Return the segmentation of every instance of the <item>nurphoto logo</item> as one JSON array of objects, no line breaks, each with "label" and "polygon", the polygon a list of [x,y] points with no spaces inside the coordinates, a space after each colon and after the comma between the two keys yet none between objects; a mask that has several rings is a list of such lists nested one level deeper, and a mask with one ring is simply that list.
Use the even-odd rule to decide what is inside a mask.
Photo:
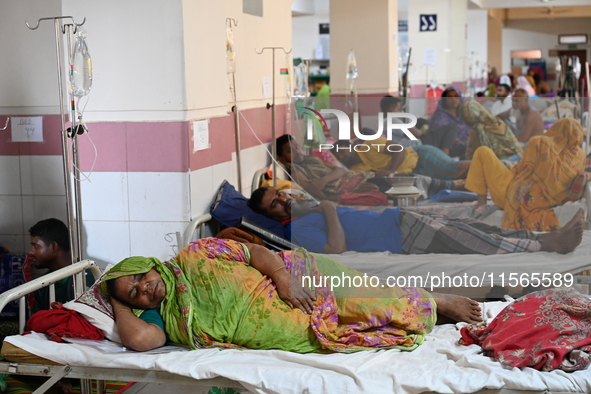
[{"label": "nurphoto logo", "polygon": [[[338,140],[350,140],[349,134],[351,129],[349,116],[344,111],[333,109],[322,109],[318,111],[308,107],[303,108],[313,113],[308,115],[307,126],[307,140],[314,140],[313,122],[315,121],[321,128],[328,129],[328,125],[323,115],[330,114],[334,114],[338,121]],[[408,113],[397,112],[393,113],[389,112],[386,115],[386,138],[392,141],[392,130],[397,129],[403,131],[406,136],[413,141],[418,139],[408,130],[417,124],[417,119],[415,115]],[[359,131],[359,115],[357,111],[353,115],[353,131],[356,138],[366,141],[372,141],[377,139],[383,135],[384,130],[384,113],[378,112],[378,128],[374,134],[364,134]],[[368,144],[356,144],[348,147],[336,146],[337,151],[343,149],[349,150],[353,149],[358,152],[363,152],[371,150]],[[388,150],[392,152],[398,152],[404,149],[401,145],[394,144],[389,146]],[[335,147],[333,144],[320,144],[319,149],[329,150]],[[394,119],[407,119],[411,121],[407,123],[393,122]],[[396,148],[398,150],[391,150]]]}]

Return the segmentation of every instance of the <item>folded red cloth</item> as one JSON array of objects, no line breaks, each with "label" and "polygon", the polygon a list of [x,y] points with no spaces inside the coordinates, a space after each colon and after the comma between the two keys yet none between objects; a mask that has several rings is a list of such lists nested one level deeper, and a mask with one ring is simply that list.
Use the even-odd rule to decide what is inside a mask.
[{"label": "folded red cloth", "polygon": [[72,338],[77,338],[103,340],[104,336],[101,330],[89,323],[84,317],[74,310],[68,310],[58,303],[52,303],[51,307],[55,309],[38,311],[29,320],[27,324],[28,328],[32,331],[48,334],[50,340],[58,342],[65,342],[61,339],[65,337]]}]

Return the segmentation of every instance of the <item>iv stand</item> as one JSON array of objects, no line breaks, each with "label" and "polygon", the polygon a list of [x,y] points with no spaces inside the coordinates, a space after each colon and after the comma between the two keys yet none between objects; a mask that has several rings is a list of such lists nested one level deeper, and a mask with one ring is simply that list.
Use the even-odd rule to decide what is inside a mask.
[{"label": "iv stand", "polygon": [[[54,24],[56,43],[56,51],[58,78],[58,87],[60,103],[61,126],[63,161],[64,178],[66,189],[66,201],[68,226],[70,234],[70,248],[73,261],[81,261],[83,258],[83,250],[81,234],[82,226],[81,201],[81,195],[79,171],[79,154],[77,140],[75,113],[74,105],[72,108],[70,123],[71,123],[73,159],[75,183],[75,187],[73,189],[70,171],[72,164],[68,147],[68,132],[66,128],[66,111],[64,101],[64,87],[62,79],[62,72],[63,68],[62,61],[62,41],[59,33],[67,34],[68,56],[71,56],[72,48],[71,35],[76,33],[78,27],[85,23],[86,19],[85,17],[81,23],[76,23],[72,16],[60,16],[52,17],[40,18],[35,27],[30,26],[28,22],[24,22],[30,30],[36,30],[39,26],[40,22],[44,20],[53,20]],[[75,283],[75,294],[81,294],[85,285]],[[61,19],[72,19],[72,24],[61,25]],[[72,202],[72,194],[75,198]]]},{"label": "iv stand", "polygon": [[273,183],[273,187],[276,188],[276,180],[277,176],[276,165],[277,156],[276,147],[276,127],[275,120],[276,116],[275,95],[275,76],[276,72],[275,67],[275,49],[281,49],[286,54],[292,53],[292,50],[286,51],[284,47],[263,47],[260,52],[255,49],[256,54],[261,54],[267,49],[272,49],[272,104],[267,103],[266,109],[272,108],[272,140],[271,144],[272,152]]},{"label": "iv stand", "polygon": [[[239,122],[239,115],[240,115],[237,103],[236,87],[235,70],[230,74],[232,74],[232,79],[231,92],[233,100],[233,106],[232,110],[234,114],[235,133],[235,137],[237,169],[237,181],[238,191],[242,193],[241,165],[240,151],[241,151],[240,129]],[[232,18],[226,18],[226,22],[231,30],[232,24],[237,27],[237,21]]]}]

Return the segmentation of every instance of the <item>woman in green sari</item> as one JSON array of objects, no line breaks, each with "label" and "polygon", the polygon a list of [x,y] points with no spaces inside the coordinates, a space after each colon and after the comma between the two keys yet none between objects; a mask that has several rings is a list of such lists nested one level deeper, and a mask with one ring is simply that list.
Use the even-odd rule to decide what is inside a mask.
[{"label": "woman in green sari", "polygon": [[337,286],[331,289],[330,276],[351,277],[353,284],[363,283],[364,275],[322,255],[312,255],[302,249],[274,254],[262,246],[212,238],[207,238],[191,243],[173,259],[162,263],[154,258],[134,257],[124,260],[109,271],[101,285],[101,291],[110,295],[117,326],[124,346],[141,351],[161,346],[168,340],[196,349],[212,347],[231,348],[274,349],[298,352],[350,352],[377,348],[411,350],[418,346],[436,322],[436,312],[457,321],[477,322],[481,320],[478,303],[466,298],[434,298],[423,289],[408,287]]}]

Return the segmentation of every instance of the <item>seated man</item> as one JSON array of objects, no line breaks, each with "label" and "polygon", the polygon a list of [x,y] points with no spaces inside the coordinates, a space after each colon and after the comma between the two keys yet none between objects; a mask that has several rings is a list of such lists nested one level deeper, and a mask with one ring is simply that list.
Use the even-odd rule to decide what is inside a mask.
[{"label": "seated man", "polygon": [[490,110],[491,114],[500,118],[505,119],[509,118],[512,107],[512,102],[510,97],[510,86],[506,84],[501,84],[496,87],[496,101],[494,101]]},{"label": "seated man", "polygon": [[[70,251],[69,235],[69,231],[66,225],[58,219],[50,218],[37,223],[29,229],[31,248],[28,254],[32,256],[35,268],[40,269],[48,269],[47,273],[53,272],[72,264],[72,259]],[[55,301],[62,303],[68,302],[74,298],[73,283],[72,277],[67,277],[55,283]],[[40,310],[44,310],[49,308],[49,288],[45,287],[34,292],[34,306],[32,312],[33,314]],[[92,275],[87,275],[87,287],[94,283]]]},{"label": "seated man", "polygon": [[248,204],[251,209],[268,217],[282,222],[288,239],[313,252],[338,254],[348,251],[368,252],[385,251],[400,254],[452,253],[461,254],[495,254],[544,251],[566,253],[573,251],[581,243],[584,227],[584,216],[582,210],[562,229],[550,233],[537,235],[529,231],[498,228],[473,219],[439,219],[398,208],[387,209],[380,213],[335,206],[331,201],[323,201],[317,206],[295,200],[289,195],[272,188],[259,188],[253,192]]},{"label": "seated man", "polygon": [[519,88],[513,93],[512,104],[514,109],[518,109],[520,111],[520,115],[516,121],[516,130],[515,135],[519,142],[528,142],[531,137],[541,135],[544,133],[544,124],[541,116],[538,111],[530,107],[528,100],[528,94],[526,90]]},{"label": "seated man", "polygon": [[298,184],[317,199],[337,201],[344,192],[371,192],[384,191],[390,188],[390,184],[384,179],[380,177],[373,178],[373,173],[356,173],[345,168],[327,165],[312,155],[304,156],[291,136],[286,134],[276,139],[278,160]]}]

